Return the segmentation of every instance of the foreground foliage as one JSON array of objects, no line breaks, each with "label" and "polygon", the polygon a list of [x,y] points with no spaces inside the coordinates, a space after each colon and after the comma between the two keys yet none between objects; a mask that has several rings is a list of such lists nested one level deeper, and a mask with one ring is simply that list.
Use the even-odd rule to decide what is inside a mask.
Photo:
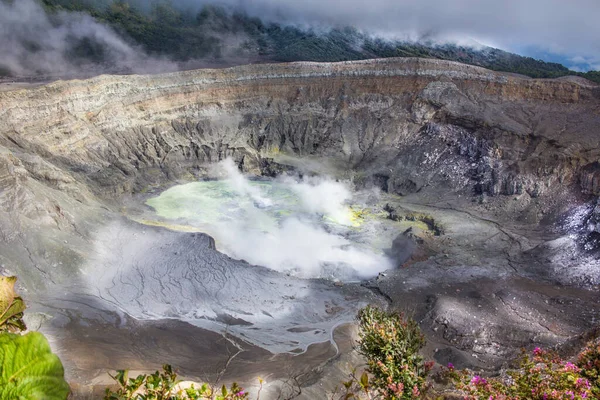
[{"label": "foreground foliage", "polygon": [[496,400],[519,400],[523,399],[540,400],[578,400],[599,398],[592,394],[593,390],[591,384],[582,368],[570,362],[562,360],[554,353],[536,348],[532,355],[524,354],[519,369],[508,372],[506,377],[500,378],[485,378],[477,375],[473,376],[467,371],[455,371],[451,364],[448,373],[455,385],[465,396],[465,400],[489,399]]},{"label": "foreground foliage", "polygon": [[47,341],[43,335],[34,331],[25,335],[6,333],[0,334],[0,399],[29,399],[62,400],[66,399],[70,388],[64,379],[64,372],[61,362],[57,356],[53,354]]},{"label": "foreground foliage", "polygon": [[425,338],[415,321],[398,314],[384,312],[378,308],[369,306],[360,310],[357,318],[359,323],[359,333],[358,350],[367,359],[367,369],[359,378],[354,373],[348,382],[343,383],[345,391],[342,395],[342,399],[356,399],[360,398],[393,400],[418,399],[426,387],[426,378],[434,363],[425,361],[419,353],[425,344]]},{"label": "foreground foliage", "polygon": [[24,335],[16,334],[26,329],[23,319],[23,313],[26,307],[21,297],[16,294],[15,289],[16,277],[6,277],[0,276],[0,399],[31,399],[62,400],[66,399],[70,391],[67,383],[64,379],[64,371],[61,362],[57,356],[52,353],[47,340],[42,334],[35,332]]},{"label": "foreground foliage", "polygon": [[[343,383],[342,390],[333,394],[332,399],[410,400],[424,397],[423,393],[428,389],[427,378],[434,362],[425,362],[420,353],[426,342],[415,320],[397,314],[387,313],[378,308],[369,306],[358,312],[359,336],[357,349],[366,359],[366,368],[362,374],[352,373],[348,381]],[[445,373],[465,400],[575,400],[600,399],[600,337],[588,344],[573,363],[562,359],[555,353],[537,348],[530,354],[523,354],[519,369],[508,371],[503,377],[487,378],[473,374],[467,370],[458,371],[450,364]],[[64,378],[64,370],[58,357],[52,353],[47,340],[42,334],[34,332],[23,335],[15,333],[24,330],[23,313],[25,305],[14,289],[16,277],[0,277],[0,399],[30,399],[65,400],[69,393],[69,387]],[[184,386],[170,365],[164,365],[162,371],[130,378],[125,370],[118,371],[113,378],[118,386],[115,392],[107,388],[104,400],[248,400],[248,394],[235,383],[230,387],[222,386],[218,388],[205,384]]]},{"label": "foreground foliage", "polygon": [[127,370],[119,370],[113,378],[119,387],[116,392],[106,389],[105,400],[195,400],[199,399],[230,400],[237,400],[248,399],[248,394],[235,383],[229,389],[223,385],[219,390],[215,390],[207,384],[201,384],[200,387],[191,386],[187,388],[183,388],[180,381],[170,365],[164,365],[162,370],[149,375],[140,375],[135,378],[129,378]]},{"label": "foreground foliage", "polygon": [[22,331],[26,329],[25,323],[23,321],[23,313],[26,307],[21,297],[17,295],[14,288],[17,278],[0,276],[0,332],[10,332],[14,333]]},{"label": "foreground foliage", "polygon": [[581,370],[581,375],[589,381],[591,385],[591,389],[593,394],[593,398],[600,399],[600,338],[597,338],[589,343],[583,351],[578,355],[577,365]]}]

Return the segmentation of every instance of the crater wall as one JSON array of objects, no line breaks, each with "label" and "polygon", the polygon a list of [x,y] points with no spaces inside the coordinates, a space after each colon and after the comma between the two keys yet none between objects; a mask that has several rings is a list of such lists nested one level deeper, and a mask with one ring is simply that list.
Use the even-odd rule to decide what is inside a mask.
[{"label": "crater wall", "polygon": [[[201,70],[153,76],[103,76],[83,81],[56,82],[35,89],[0,92],[0,144],[11,151],[36,154],[65,174],[83,177],[97,194],[114,196],[134,191],[153,181],[177,178],[231,155],[247,170],[258,173],[265,168],[264,160],[280,154],[334,158],[367,177],[387,181],[387,189],[404,194],[432,184],[494,195],[528,192],[535,197],[560,185],[579,184],[584,191],[598,195],[594,177],[597,173],[600,88],[579,81],[528,79],[446,61],[414,59],[387,59],[344,63],[301,63],[245,66],[222,70]],[[53,178],[38,173],[37,177],[51,182]]]}]

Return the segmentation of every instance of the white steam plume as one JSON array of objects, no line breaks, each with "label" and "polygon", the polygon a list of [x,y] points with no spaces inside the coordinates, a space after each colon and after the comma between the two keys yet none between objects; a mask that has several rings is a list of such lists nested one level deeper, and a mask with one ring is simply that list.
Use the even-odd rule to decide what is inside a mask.
[{"label": "white steam plume", "polygon": [[298,182],[290,178],[279,181],[291,191],[298,194],[300,211],[298,215],[293,215],[276,224],[264,208],[273,204],[273,200],[265,196],[242,175],[231,159],[229,159],[216,165],[228,177],[227,184],[241,195],[250,197],[253,201],[245,208],[246,219],[217,224],[215,232],[211,232],[225,252],[236,258],[243,259],[252,264],[261,265],[282,272],[291,272],[304,278],[321,277],[333,277],[342,279],[363,278],[372,277],[392,266],[388,258],[374,251],[357,246],[341,234],[327,232],[322,216],[343,225],[350,223],[350,212],[347,202],[351,197],[351,191],[341,183],[326,179],[314,179]]},{"label": "white steam plume", "polygon": [[326,215],[335,221],[342,224],[347,225],[351,223],[347,205],[346,204],[351,198],[351,193],[347,186],[341,183],[330,180],[319,179],[315,178],[308,178],[298,183],[290,179],[283,181],[291,186],[292,190],[298,194],[306,209],[311,212]]},{"label": "white steam plume", "polygon": [[236,191],[242,195],[246,195],[253,199],[255,203],[261,206],[267,206],[272,205],[272,201],[262,195],[259,189],[250,185],[248,181],[239,170],[235,163],[230,157],[218,164],[220,168],[222,168],[229,180],[231,185]]}]

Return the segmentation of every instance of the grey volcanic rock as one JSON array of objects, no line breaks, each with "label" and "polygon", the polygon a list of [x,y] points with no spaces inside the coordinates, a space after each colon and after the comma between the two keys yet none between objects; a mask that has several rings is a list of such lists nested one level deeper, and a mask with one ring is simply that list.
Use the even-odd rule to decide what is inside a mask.
[{"label": "grey volcanic rock", "polygon": [[[225,70],[204,70],[154,76],[111,77],[103,76],[85,81],[57,82],[30,90],[7,91],[0,94],[0,145],[41,155],[49,162],[90,179],[103,195],[128,193],[156,180],[170,180],[231,155],[249,171],[259,172],[262,158],[280,153],[332,157],[364,172],[390,177],[399,193],[418,190],[422,185],[445,183],[456,189],[477,190],[493,195],[526,191],[539,195],[557,185],[582,183],[587,191],[596,192],[590,181],[598,156],[597,109],[600,89],[571,81],[524,79],[446,61],[411,59],[389,59],[342,63],[301,63],[239,67]],[[461,160],[470,173],[466,177],[462,171],[447,171]],[[417,176],[405,177],[406,170]]]}]

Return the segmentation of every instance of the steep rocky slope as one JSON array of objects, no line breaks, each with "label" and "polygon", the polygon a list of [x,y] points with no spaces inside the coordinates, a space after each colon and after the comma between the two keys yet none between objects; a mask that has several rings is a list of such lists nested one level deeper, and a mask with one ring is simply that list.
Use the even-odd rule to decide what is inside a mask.
[{"label": "steep rocky slope", "polygon": [[[144,184],[153,169],[174,177],[231,154],[244,162],[247,170],[259,170],[262,158],[281,152],[303,156],[310,155],[334,157],[362,171],[378,163],[387,165],[420,140],[443,142],[454,151],[442,156],[460,156],[476,163],[469,184],[478,183],[481,193],[510,194],[524,190],[539,195],[559,180],[565,183],[581,183],[584,190],[597,194],[597,134],[599,89],[583,81],[522,79],[450,62],[414,59],[387,59],[383,60],[329,64],[303,63],[241,67],[223,70],[204,70],[155,76],[99,77],[85,81],[56,82],[37,89],[1,93],[3,146],[35,153],[70,174],[79,174],[117,194],[132,191],[136,184]],[[394,187],[413,186],[420,187],[429,180],[422,171],[412,184],[409,178],[387,173]],[[56,185],[69,179],[56,176],[45,179]]]},{"label": "steep rocky slope", "polygon": [[[413,309],[433,342],[429,351],[439,361],[462,359],[466,365],[498,366],[526,343],[559,344],[576,337],[595,324],[599,316],[596,292],[600,274],[595,251],[600,230],[600,212],[595,202],[600,190],[600,88],[584,80],[532,80],[451,62],[405,58],[337,63],[303,63],[246,66],[222,70],[202,70],[152,76],[101,76],[83,81],[61,81],[34,88],[0,91],[0,263],[4,270],[21,276],[25,291],[60,323],[46,329],[55,333],[57,345],[80,329],[60,330],[101,307],[81,294],[59,302],[56,287],[71,288],[73,278],[89,279],[89,263],[97,254],[98,233],[114,222],[133,195],[174,182],[207,176],[210,164],[231,156],[246,173],[272,175],[285,168],[319,171],[350,180],[359,188],[375,186],[388,193],[392,209],[429,214],[445,226],[444,234],[421,243],[427,257],[411,260],[411,266],[394,271],[369,284],[401,308]],[[118,329],[126,318],[104,320]],[[87,369],[115,368],[105,363]],[[352,295],[369,297],[357,287]],[[42,306],[56,302],[54,313]],[[65,352],[71,366],[79,364]],[[174,248],[183,242],[173,236]],[[574,311],[568,303],[579,304]]]}]

